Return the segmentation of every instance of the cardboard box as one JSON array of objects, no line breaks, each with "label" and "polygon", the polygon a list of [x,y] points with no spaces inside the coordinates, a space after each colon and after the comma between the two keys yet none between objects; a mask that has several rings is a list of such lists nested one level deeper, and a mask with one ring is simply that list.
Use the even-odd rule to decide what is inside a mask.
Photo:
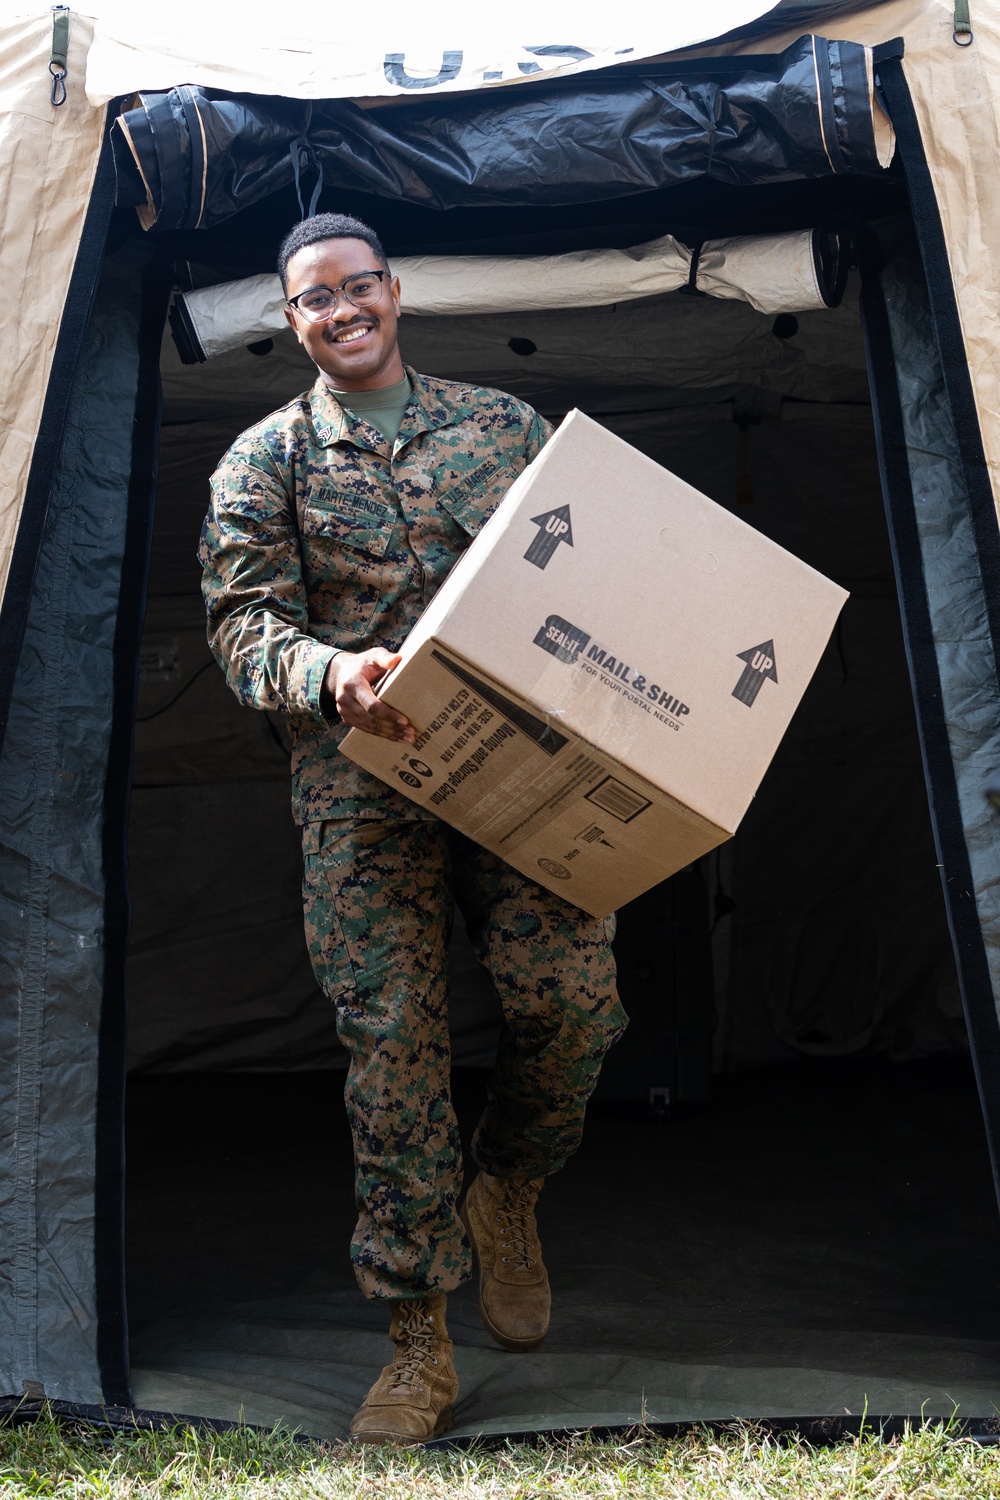
[{"label": "cardboard box", "polygon": [[343,742],[346,754],[535,880],[595,915],[605,915],[731,836],[745,812],[822,654],[847,593],[576,410],[533,463],[521,474],[415,626],[380,694],[414,723],[420,734],[413,748],[352,730]]}]

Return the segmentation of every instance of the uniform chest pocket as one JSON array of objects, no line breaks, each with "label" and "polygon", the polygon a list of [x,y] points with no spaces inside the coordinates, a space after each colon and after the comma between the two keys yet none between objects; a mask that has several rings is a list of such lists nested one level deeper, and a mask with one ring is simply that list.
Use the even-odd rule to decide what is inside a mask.
[{"label": "uniform chest pocket", "polygon": [[307,497],[301,511],[303,570],[307,587],[310,622],[329,628],[341,643],[365,636],[385,594],[387,576],[391,575],[391,541],[400,519],[394,507],[367,495],[321,494]]},{"label": "uniform chest pocket", "polygon": [[321,545],[324,540],[337,548],[347,548],[353,553],[379,559],[384,558],[399,518],[395,510],[386,504],[363,497],[352,500],[333,495],[327,498],[321,494],[307,499],[303,512],[303,535]]},{"label": "uniform chest pocket", "polygon": [[[443,490],[438,496],[438,502],[468,535],[475,536],[492,514],[518,476],[519,470],[493,462],[488,462],[480,465]],[[442,477],[445,482],[455,474],[452,470]]]}]

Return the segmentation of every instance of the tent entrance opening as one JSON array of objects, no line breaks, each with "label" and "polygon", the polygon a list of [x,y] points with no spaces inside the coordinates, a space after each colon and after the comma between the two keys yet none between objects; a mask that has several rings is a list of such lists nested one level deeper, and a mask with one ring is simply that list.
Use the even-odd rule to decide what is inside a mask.
[{"label": "tent entrance opening", "polygon": [[[545,1190],[539,1212],[557,1303],[552,1335],[538,1354],[513,1358],[489,1343],[467,1287],[452,1300],[462,1390],[459,1432],[752,1415],[911,1411],[990,1413],[1000,1346],[1000,1315],[954,1288],[993,1284],[1000,1233],[938,879],[876,462],[855,281],[837,310],[773,318],[740,303],[672,295],[608,308],[403,320],[404,357],[427,373],[510,389],[555,421],[576,405],[851,591],[843,620],[737,838],[622,912],[616,950],[631,1032],[609,1057],[580,1154]],[[301,928],[299,839],[289,812],[287,733],[276,717],[240,709],[207,652],[195,551],[211,469],[235,435],[310,384],[312,369],[289,334],[188,368],[165,336],[160,475],[140,680],[130,841],[129,1291],[135,1400],[142,1406],[271,1423],[280,1418],[319,1436],[339,1437],[385,1356],[385,1312],[356,1293],[346,1253],[354,1214],[350,1145],[340,1097],[345,1059],[308,965]],[[497,1027],[497,1003],[458,923],[451,958],[456,1103],[467,1141],[480,1108]]]}]

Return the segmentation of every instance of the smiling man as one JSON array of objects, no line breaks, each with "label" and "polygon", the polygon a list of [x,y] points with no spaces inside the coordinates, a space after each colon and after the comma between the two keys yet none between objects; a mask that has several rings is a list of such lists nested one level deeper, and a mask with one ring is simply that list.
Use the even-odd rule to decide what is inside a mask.
[{"label": "smiling man", "polygon": [[[538,1348],[548,1328],[550,1298],[533,1215],[539,1189],[579,1145],[586,1105],[606,1050],[626,1024],[615,988],[610,927],[535,884],[345,758],[339,748],[348,727],[411,743],[419,730],[373,692],[424,607],[516,477],[541,449],[550,429],[530,408],[505,393],[431,378],[404,367],[398,348],[399,290],[374,231],[354,219],[323,213],[294,227],[278,258],[290,326],[318,369],[313,388],[241,435],[219,463],[200,548],[211,647],[243,704],[286,713],[292,738],[293,810],[303,832],[305,931],[317,980],[336,1007],[338,1032],[351,1058],[345,1094],[355,1150],[358,1219],[351,1250],[361,1291],[390,1304],[394,1354],[352,1421],[357,1440],[419,1442],[448,1429],[458,1386],[445,1319],[446,1294],[469,1278],[476,1253],[482,1321],[499,1345],[514,1352]],[[501,1000],[504,1022],[487,1105],[471,1146],[478,1171],[460,1211],[463,1161],[449,1087],[447,948],[456,898]]]}]

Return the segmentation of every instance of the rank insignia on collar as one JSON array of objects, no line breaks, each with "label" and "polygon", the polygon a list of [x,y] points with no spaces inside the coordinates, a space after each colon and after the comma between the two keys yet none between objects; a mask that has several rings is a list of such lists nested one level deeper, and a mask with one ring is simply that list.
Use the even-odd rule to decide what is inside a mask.
[{"label": "rank insignia on collar", "polygon": [[328,426],[316,429],[316,435],[317,441],[323,444],[328,443],[333,436],[333,428]]}]

